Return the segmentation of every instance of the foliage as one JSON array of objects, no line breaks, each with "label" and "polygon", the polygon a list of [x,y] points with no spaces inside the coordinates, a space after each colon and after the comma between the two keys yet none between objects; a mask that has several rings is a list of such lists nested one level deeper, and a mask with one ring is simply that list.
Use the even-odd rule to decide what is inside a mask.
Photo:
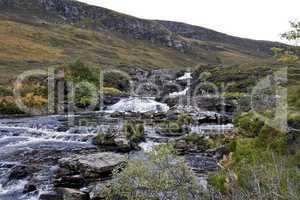
[{"label": "foliage", "polygon": [[104,81],[103,79],[104,85],[104,87],[109,88],[114,88],[121,91],[127,91],[127,93],[130,89],[130,77],[128,77],[124,75],[117,72],[108,72],[103,75]]},{"label": "foliage", "polygon": [[178,117],[177,121],[180,126],[187,125],[189,125],[193,123],[193,119],[192,116],[187,113],[180,113],[180,115]]},{"label": "foliage", "polygon": [[260,133],[261,129],[264,125],[264,122],[252,112],[248,112],[250,113],[245,113],[239,116],[234,119],[234,124],[238,132],[244,136],[249,137],[256,137]]},{"label": "foliage", "polygon": [[[280,200],[291,199],[296,199],[299,197],[300,187],[299,183],[300,179],[300,172],[298,166],[300,161],[299,144],[299,136],[283,132],[270,126],[262,121],[260,122],[252,112],[241,115],[235,119],[235,123],[239,136],[229,143],[231,153],[229,165],[223,166],[226,168],[215,174],[210,175],[209,182],[213,189],[219,192],[221,199],[276,199]],[[265,115],[271,115],[267,111]]]},{"label": "foliage", "polygon": [[221,96],[226,97],[242,97],[246,95],[246,93],[240,92],[225,92],[221,94]]},{"label": "foliage", "polygon": [[130,142],[137,143],[141,142],[145,140],[145,135],[144,124],[142,123],[137,122],[133,121],[127,121],[124,123],[123,130],[126,137]]},{"label": "foliage", "polygon": [[47,105],[48,100],[44,97],[40,95],[36,95],[33,93],[27,93],[22,99],[23,103],[30,108],[34,108],[41,109]]},{"label": "foliage", "polygon": [[94,84],[95,86],[99,84],[99,78],[98,80],[99,75],[86,66],[80,59],[78,59],[64,67],[64,69],[66,76],[67,79],[70,79],[76,83],[81,82],[87,82],[91,84]]},{"label": "foliage", "polygon": [[115,145],[116,144],[115,141],[115,136],[110,134],[100,133],[99,132],[95,138],[94,143],[98,145],[109,146]]},{"label": "foliage", "polygon": [[0,85],[0,97],[8,96],[12,96],[13,94],[12,90],[5,86]]},{"label": "foliage", "polygon": [[0,100],[0,114],[24,114],[24,112],[20,110],[16,104],[15,105],[15,101],[13,97],[9,96],[7,97],[1,97]]},{"label": "foliage", "polygon": [[143,160],[132,160],[121,170],[123,171],[116,170],[114,174],[114,179],[110,190],[107,191],[109,198],[107,199],[113,199],[117,197],[119,199],[142,200],[173,199],[180,199],[184,200],[193,199],[205,199],[205,195],[203,194],[201,186],[196,183],[195,176],[186,164],[184,160],[174,155],[174,149],[169,145],[161,145],[154,150]]},{"label": "foliage", "polygon": [[290,24],[292,30],[291,30],[287,32],[282,34],[281,36],[286,39],[289,40],[293,40],[291,41],[298,40],[300,37],[300,21],[296,22],[298,21],[291,21]]},{"label": "foliage", "polygon": [[119,95],[122,93],[119,89],[111,87],[103,87],[103,93],[106,95],[110,95],[114,96]]}]

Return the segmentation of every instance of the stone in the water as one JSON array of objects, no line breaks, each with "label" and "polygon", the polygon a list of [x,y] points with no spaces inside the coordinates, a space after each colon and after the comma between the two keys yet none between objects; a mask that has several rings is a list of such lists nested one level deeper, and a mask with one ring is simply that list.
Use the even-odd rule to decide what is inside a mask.
[{"label": "stone in the water", "polygon": [[185,156],[186,160],[187,161],[189,166],[196,172],[199,173],[203,173],[211,171],[216,171],[220,168],[219,167],[217,162],[218,161],[210,157],[205,156],[198,154],[190,154]]},{"label": "stone in the water", "polygon": [[34,167],[23,165],[18,165],[12,168],[8,178],[8,180],[17,180],[22,179],[28,176],[33,174],[36,170]]},{"label": "stone in the water", "polygon": [[35,191],[37,191],[37,188],[34,182],[34,180],[31,180],[24,186],[23,193],[29,193]]},{"label": "stone in the water", "polygon": [[123,155],[116,153],[108,152],[104,152],[102,153],[98,153],[86,155],[78,155],[68,158],[64,158],[59,160],[60,167],[65,170],[69,172],[71,174],[79,174],[83,176],[85,178],[92,178],[109,177],[111,174],[112,170],[116,167],[117,167],[126,161],[126,157]]},{"label": "stone in the water", "polygon": [[64,200],[62,196],[60,196],[62,195],[55,192],[50,192],[48,193],[44,193],[39,196],[39,200]]}]

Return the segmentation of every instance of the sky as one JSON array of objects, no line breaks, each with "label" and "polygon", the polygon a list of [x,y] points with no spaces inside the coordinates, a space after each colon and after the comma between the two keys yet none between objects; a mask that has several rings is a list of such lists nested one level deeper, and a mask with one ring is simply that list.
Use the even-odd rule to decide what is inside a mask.
[{"label": "sky", "polygon": [[123,13],[146,19],[152,19],[167,20],[183,22],[208,28],[228,34],[241,37],[262,40],[267,40],[285,42],[280,38],[280,34],[288,30],[289,30],[289,21],[300,19],[300,0],[78,0],[86,3],[107,8]]}]

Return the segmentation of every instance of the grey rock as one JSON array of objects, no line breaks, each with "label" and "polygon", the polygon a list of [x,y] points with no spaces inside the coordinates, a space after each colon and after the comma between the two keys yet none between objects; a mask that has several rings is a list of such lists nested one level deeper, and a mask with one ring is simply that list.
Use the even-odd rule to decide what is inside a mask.
[{"label": "grey rock", "polygon": [[108,152],[104,152],[102,153],[98,153],[86,155],[78,155],[68,158],[64,158],[59,160],[59,164],[62,169],[66,169],[69,173],[79,174],[83,176],[85,178],[90,178],[109,177],[111,173],[114,168],[119,166],[126,161],[126,157],[123,155],[116,153]]}]

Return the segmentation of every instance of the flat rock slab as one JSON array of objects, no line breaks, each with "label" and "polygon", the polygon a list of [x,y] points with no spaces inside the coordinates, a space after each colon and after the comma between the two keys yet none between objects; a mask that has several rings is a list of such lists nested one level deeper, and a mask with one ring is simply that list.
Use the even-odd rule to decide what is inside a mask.
[{"label": "flat rock slab", "polygon": [[62,169],[69,174],[81,174],[83,177],[88,178],[96,178],[100,177],[107,176],[111,173],[114,168],[119,166],[126,161],[126,156],[117,153],[107,152],[100,152],[102,153],[97,153],[85,155],[78,155],[71,157],[67,158],[63,158],[59,160],[59,164]]}]

